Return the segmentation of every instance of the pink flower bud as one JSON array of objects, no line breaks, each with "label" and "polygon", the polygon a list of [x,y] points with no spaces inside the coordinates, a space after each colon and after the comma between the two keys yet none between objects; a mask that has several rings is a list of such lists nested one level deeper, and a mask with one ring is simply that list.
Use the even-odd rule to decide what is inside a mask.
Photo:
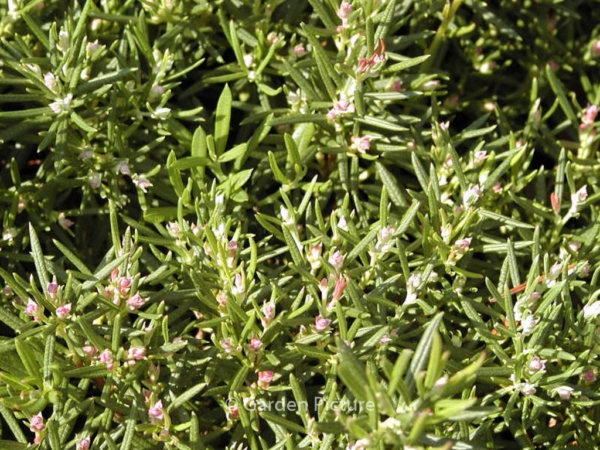
[{"label": "pink flower bud", "polygon": [[131,278],[123,277],[121,277],[118,282],[118,286],[117,288],[120,295],[124,297],[128,295],[129,294],[129,290],[133,281]]},{"label": "pink flower bud", "polygon": [[366,153],[370,148],[370,138],[367,136],[357,137],[359,136],[352,136],[351,139],[352,144],[351,147],[352,148],[356,150],[360,153]]},{"label": "pink flower bud", "polygon": [[113,355],[111,351],[107,349],[100,354],[98,359],[101,364],[105,364],[108,370],[112,370],[114,366],[113,363]]},{"label": "pink flower bud", "polygon": [[251,340],[249,347],[251,351],[257,351],[261,346],[262,348],[262,341],[256,336],[254,336]]},{"label": "pink flower bud", "polygon": [[237,405],[238,404],[232,404],[228,406],[228,417],[232,419],[239,419],[239,409]]},{"label": "pink flower bud", "polygon": [[465,252],[469,249],[472,238],[466,238],[458,240],[455,242],[455,246],[458,251]]},{"label": "pink flower bud", "polygon": [[536,356],[534,356],[529,362],[527,368],[529,373],[534,373],[545,370],[545,365],[544,361],[540,360],[540,358]]},{"label": "pink flower bud", "polygon": [[44,422],[44,420],[41,412],[36,415],[32,416],[30,419],[30,430],[33,432],[39,432],[43,431],[45,427]]},{"label": "pink flower bud", "polygon": [[304,54],[306,50],[303,44],[297,44],[293,49],[293,53],[300,55]]},{"label": "pink flower bud", "polygon": [[61,227],[65,229],[72,227],[74,224],[75,223],[68,219],[67,219],[64,213],[60,213],[58,217],[58,222]]},{"label": "pink flower bud", "polygon": [[131,173],[130,169],[128,165],[125,161],[118,161],[115,167],[117,173],[120,173],[124,175],[128,175]]},{"label": "pink flower bud", "polygon": [[272,320],[275,316],[275,313],[276,307],[274,302],[271,301],[264,304],[262,309],[263,317],[262,321],[263,325],[264,326],[268,325]]},{"label": "pink flower bud", "polygon": [[328,329],[328,328],[332,321],[329,319],[324,318],[321,316],[317,316],[315,319],[315,323],[313,329],[317,332],[322,332]]},{"label": "pink flower bud", "polygon": [[144,348],[132,347],[128,350],[127,354],[126,359],[132,361],[137,361],[141,360],[144,356],[146,351]]},{"label": "pink flower bud", "polygon": [[476,151],[474,154],[474,160],[476,164],[480,164],[481,163],[486,159],[487,155],[487,151],[485,151],[479,150],[481,151]]},{"label": "pink flower bud", "polygon": [[89,357],[92,357],[96,355],[97,351],[97,350],[94,346],[88,345],[84,346],[83,345],[82,349],[85,355]]},{"label": "pink flower bud", "polygon": [[593,370],[590,369],[586,371],[581,375],[582,380],[588,382],[592,382],[596,381],[596,377]]},{"label": "pink flower bud", "polygon": [[87,436],[87,437],[80,439],[77,444],[76,449],[77,450],[89,450],[91,442],[91,440],[90,436]]},{"label": "pink flower bud", "polygon": [[149,408],[148,413],[149,418],[152,423],[159,421],[162,421],[164,417],[163,414],[163,404],[161,400],[158,400],[153,406]]},{"label": "pink flower bud", "polygon": [[568,386],[562,386],[557,388],[556,388],[555,392],[559,395],[560,398],[565,400],[570,399],[571,395],[574,390],[574,389]]},{"label": "pink flower bud", "polygon": [[63,319],[69,316],[71,311],[72,305],[71,303],[64,304],[66,305],[61,306],[56,309],[56,316],[62,319]]},{"label": "pink flower bud", "polygon": [[141,297],[139,293],[136,293],[136,294],[127,300],[126,303],[127,306],[130,311],[134,311],[138,309],[142,306],[143,306],[146,300]]},{"label": "pink flower bud", "polygon": [[348,2],[344,0],[341,4],[336,13],[338,17],[342,20],[343,23],[346,23],[349,17],[352,12],[352,7],[349,2]]},{"label": "pink flower bud", "polygon": [[335,286],[333,295],[332,300],[333,303],[337,302],[341,297],[343,294],[347,284],[347,280],[346,276],[338,275]]},{"label": "pink flower bud", "polygon": [[263,389],[264,389],[268,388],[273,378],[274,374],[272,371],[261,371],[259,372],[258,373],[258,386]]},{"label": "pink flower bud", "polygon": [[25,310],[25,314],[33,318],[37,321],[40,320],[39,316],[41,315],[42,307],[35,302],[31,299],[29,298],[26,305]]},{"label": "pink flower bud", "polygon": [[338,251],[340,250],[336,250],[330,257],[328,261],[329,264],[333,266],[337,273],[338,272],[339,272],[343,263],[344,259],[344,256]]},{"label": "pink flower bud", "polygon": [[58,291],[58,284],[55,282],[49,282],[46,289],[49,296],[53,299],[55,298]]},{"label": "pink flower bud", "polygon": [[471,187],[467,189],[467,190],[463,195],[463,205],[465,206],[469,206],[475,203],[480,196],[481,192],[480,191],[480,187],[477,185],[475,185]]},{"label": "pink flower bud", "polygon": [[233,349],[230,339],[223,339],[219,341],[219,342],[223,349],[225,353],[229,354],[230,353],[234,350]]}]

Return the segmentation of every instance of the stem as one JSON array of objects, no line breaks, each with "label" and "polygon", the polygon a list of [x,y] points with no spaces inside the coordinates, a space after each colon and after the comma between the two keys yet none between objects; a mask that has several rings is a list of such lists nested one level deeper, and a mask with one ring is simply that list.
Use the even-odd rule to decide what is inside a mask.
[{"label": "stem", "polygon": [[444,18],[442,21],[426,54],[431,56],[425,61],[421,67],[421,73],[428,71],[436,57],[440,46],[446,34],[448,27],[455,15],[459,7],[463,0],[455,0],[451,3],[447,3],[443,10]]}]

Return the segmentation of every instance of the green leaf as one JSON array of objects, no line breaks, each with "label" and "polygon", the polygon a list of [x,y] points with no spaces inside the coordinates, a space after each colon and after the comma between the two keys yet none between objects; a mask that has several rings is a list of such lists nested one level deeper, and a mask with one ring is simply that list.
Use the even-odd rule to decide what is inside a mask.
[{"label": "green leaf", "polygon": [[138,70],[137,68],[127,68],[99,76],[87,82],[81,84],[76,87],[74,94],[76,96],[92,91],[93,91],[106,85],[106,86],[114,84],[114,82],[119,81],[127,77],[131,74]]},{"label": "green leaf", "polygon": [[407,373],[403,382],[406,384],[408,391],[412,393],[414,390],[416,379],[418,375],[424,368],[427,362],[432,344],[433,344],[434,334],[438,332],[438,328],[441,322],[443,316],[443,312],[440,312],[432,319],[428,323],[418,344],[412,359]]},{"label": "green leaf", "polygon": [[44,293],[47,293],[47,286],[49,282],[48,274],[45,260],[42,251],[38,237],[32,224],[30,222],[29,227],[29,231],[31,243],[32,254],[34,261],[38,278],[42,286]]},{"label": "green leaf", "polygon": [[572,126],[578,123],[578,118],[571,105],[567,98],[566,94],[565,89],[562,83],[557,77],[554,71],[548,63],[546,66],[546,75],[553,91],[557,97],[560,103],[561,108],[567,117],[571,122]]},{"label": "green leaf", "polygon": [[35,379],[39,386],[42,386],[42,381],[41,368],[39,363],[35,355],[35,351],[34,350],[27,340],[20,338],[16,338],[15,343],[16,349],[21,361],[27,372],[33,379]]},{"label": "green leaf", "polygon": [[341,380],[350,390],[356,399],[365,402],[373,399],[373,394],[370,390],[365,370],[352,351],[353,350],[338,338],[336,343],[338,350],[340,362],[338,368],[337,373]]},{"label": "green leaf", "polygon": [[375,164],[377,172],[388,194],[390,199],[396,206],[401,207],[407,207],[407,202],[403,192],[396,179],[394,176],[381,162],[377,161]]},{"label": "green leaf", "polygon": [[232,99],[231,92],[227,84],[225,85],[218,102],[215,115],[215,148],[217,157],[221,156],[224,152],[226,147],[227,141],[229,135],[231,115]]},{"label": "green leaf", "polygon": [[517,228],[532,229],[536,228],[534,226],[520,221],[515,219],[510,218],[497,213],[481,209],[477,211],[480,217],[489,219],[508,225],[516,227]]},{"label": "green leaf", "polygon": [[431,57],[431,55],[424,55],[404,60],[386,67],[383,71],[384,74],[393,73],[397,73],[401,71],[420,64],[422,63]]},{"label": "green leaf", "polygon": [[168,405],[167,411],[170,412],[181,406],[185,403],[189,401],[194,397],[200,394],[208,385],[208,383],[199,383],[184,392],[173,400],[169,406]]},{"label": "green leaf", "polygon": [[218,163],[223,163],[235,160],[239,158],[246,153],[247,144],[245,142],[234,147],[228,151],[222,154],[218,159]]}]

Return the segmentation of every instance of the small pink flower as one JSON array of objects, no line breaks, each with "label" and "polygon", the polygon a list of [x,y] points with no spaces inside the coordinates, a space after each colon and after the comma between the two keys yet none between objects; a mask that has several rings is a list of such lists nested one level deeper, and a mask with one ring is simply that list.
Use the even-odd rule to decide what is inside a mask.
[{"label": "small pink flower", "polygon": [[49,282],[46,289],[49,296],[53,299],[55,298],[58,290],[58,284],[55,282]]},{"label": "small pink flower", "polygon": [[133,182],[136,186],[140,188],[144,193],[147,193],[147,188],[152,187],[153,185],[147,178],[145,175],[134,175]]},{"label": "small pink flower", "polygon": [[96,189],[100,187],[101,185],[102,176],[100,173],[96,172],[92,172],[89,176],[89,184],[92,189]]},{"label": "small pink flower", "polygon": [[56,316],[62,319],[63,319],[69,316],[71,311],[72,305],[71,303],[64,304],[66,305],[61,306],[56,309]]},{"label": "small pink flower", "polygon": [[300,55],[304,54],[306,52],[305,48],[303,44],[297,44],[293,49],[293,53]]},{"label": "small pink flower", "polygon": [[92,357],[96,355],[97,351],[97,350],[94,346],[88,345],[84,346],[83,345],[82,349],[85,355],[89,357]]},{"label": "small pink flower", "polygon": [[524,383],[519,386],[522,393],[526,396],[530,396],[536,393],[536,388],[534,384],[528,383]]},{"label": "small pink flower", "polygon": [[544,371],[545,369],[545,363],[539,357],[535,356],[529,361],[527,368],[528,372],[532,374],[540,371]]},{"label": "small pink flower", "polygon": [[556,388],[555,392],[559,395],[560,398],[566,400],[570,398],[572,393],[575,390],[571,387],[567,386],[562,386],[557,388]]},{"label": "small pink flower", "polygon": [[230,404],[228,407],[228,416],[233,419],[239,419],[239,409],[237,405],[238,404]]},{"label": "small pink flower", "polygon": [[176,222],[169,222],[166,227],[168,231],[171,236],[176,237],[180,232],[180,228],[178,223]]},{"label": "small pink flower", "polygon": [[346,24],[349,17],[352,12],[352,7],[350,3],[344,0],[341,4],[336,13],[338,17],[342,20],[343,24]]},{"label": "small pink flower", "polygon": [[552,209],[557,215],[560,209],[560,199],[553,191],[550,195],[550,201]]},{"label": "small pink flower", "polygon": [[72,227],[74,224],[75,223],[68,219],[67,219],[64,213],[60,213],[58,217],[58,222],[61,227],[65,229]]},{"label": "small pink flower", "polygon": [[492,192],[496,194],[501,192],[502,188],[502,186],[500,182],[495,182],[493,186],[492,187]]},{"label": "small pink flower", "polygon": [[356,150],[360,153],[366,153],[369,149],[370,151],[370,138],[367,136],[357,137],[359,136],[352,136],[351,139],[352,144],[351,147],[352,148]]},{"label": "small pink flower", "polygon": [[223,339],[219,341],[219,342],[223,349],[225,353],[229,354],[230,353],[233,351],[233,346],[232,348],[231,340],[227,338],[228,339]]},{"label": "small pink flower", "polygon": [[91,442],[91,440],[90,436],[87,436],[87,437],[80,439],[77,444],[76,449],[77,450],[89,450]]},{"label": "small pink flower", "polygon": [[475,185],[471,187],[467,189],[467,190],[463,195],[463,205],[465,206],[469,206],[475,203],[480,196],[481,194],[480,187],[477,185]]},{"label": "small pink flower", "polygon": [[143,306],[146,300],[141,297],[139,293],[136,293],[136,294],[127,300],[126,303],[127,306],[130,311],[133,311],[140,308],[142,306]]},{"label": "small pink flower", "polygon": [[600,55],[600,40],[595,40],[592,46],[592,53],[596,56]]},{"label": "small pink flower", "polygon": [[535,318],[532,314],[528,314],[521,322],[522,330],[523,335],[528,335],[532,333],[535,326],[539,320]]},{"label": "small pink flower", "polygon": [[479,150],[481,151],[476,151],[474,154],[474,160],[476,164],[480,164],[481,163],[486,159],[487,155],[487,151]]},{"label": "small pink flower", "polygon": [[588,195],[587,191],[587,187],[585,184],[584,186],[573,194],[571,196],[571,207],[569,212],[571,213],[575,213],[580,205],[587,199]]},{"label": "small pink flower", "polygon": [[33,318],[37,321],[40,320],[39,317],[41,313],[42,309],[43,308],[31,299],[29,298],[26,305],[25,310],[25,314]]},{"label": "small pink flower", "polygon": [[388,334],[384,334],[380,339],[379,341],[379,345],[385,345],[391,342],[392,342],[392,340]]},{"label": "small pink flower", "polygon": [[580,129],[584,130],[588,128],[594,124],[596,117],[598,113],[598,109],[596,105],[591,105],[587,104],[589,105],[583,110],[582,121],[581,126],[580,124]]},{"label": "small pink flower", "polygon": [[340,250],[336,250],[330,257],[328,261],[328,263],[332,266],[333,266],[337,273],[338,272],[339,272],[342,266],[344,260],[344,256],[338,251]]},{"label": "small pink flower", "polygon": [[218,301],[219,306],[224,307],[227,303],[227,295],[224,291],[220,291],[217,295],[216,297],[217,303]]},{"label": "small pink flower", "polygon": [[463,239],[457,240],[454,245],[457,251],[465,252],[469,249],[472,238],[465,238]]},{"label": "small pink flower", "polygon": [[32,416],[30,419],[30,430],[33,432],[39,432],[43,431],[45,427],[44,422],[44,420],[41,412],[36,415]]},{"label": "small pink flower", "polygon": [[118,280],[118,285],[117,289],[120,295],[124,297],[128,295],[129,294],[129,290],[133,281],[132,278],[122,277]]},{"label": "small pink flower", "polygon": [[332,303],[336,302],[340,299],[343,294],[347,284],[347,280],[346,276],[338,275],[334,289],[334,291],[332,299]]},{"label": "small pink flower", "polygon": [[328,282],[326,278],[322,278],[320,282],[318,287],[321,293],[322,298],[323,302],[327,297],[328,292],[329,290],[328,286]]},{"label": "small pink flower", "polygon": [[317,332],[322,332],[327,330],[332,321],[329,319],[324,318],[321,316],[317,316],[315,319],[315,323],[313,329]]},{"label": "small pink flower", "polygon": [[593,370],[590,369],[586,371],[581,375],[582,380],[588,382],[592,382],[596,381],[596,377]]},{"label": "small pink flower", "polygon": [[449,128],[449,121],[445,121],[447,122],[440,122],[439,125],[440,129],[444,131],[447,131]]},{"label": "small pink flower", "polygon": [[317,270],[321,265],[321,260],[320,260],[322,248],[322,244],[318,243],[309,247],[306,258],[310,264],[312,269]]},{"label": "small pink flower", "polygon": [[117,173],[120,173],[124,175],[128,175],[131,173],[130,169],[128,165],[125,161],[118,161],[115,167]]},{"label": "small pink flower", "polygon": [[559,67],[559,65],[554,61],[549,61],[548,64],[551,70],[556,71]]},{"label": "small pink flower", "polygon": [[236,296],[244,293],[245,291],[245,285],[243,277],[241,273],[237,273],[234,277],[234,285],[232,290],[232,294]]},{"label": "small pink flower", "polygon": [[340,100],[339,100],[333,104],[333,108],[328,112],[327,116],[330,120],[334,120],[338,115],[342,115],[348,113],[354,112],[354,105],[347,100],[344,94],[340,94]]},{"label": "small pink flower", "polygon": [[108,370],[112,370],[114,366],[113,361],[113,355],[111,351],[107,349],[100,354],[98,359],[101,364],[105,364]]},{"label": "small pink flower", "polygon": [[143,359],[146,350],[144,348],[132,347],[128,350],[127,354],[126,359],[132,361],[138,361],[142,359]]},{"label": "small pink flower", "polygon": [[162,421],[164,417],[163,414],[163,404],[161,400],[158,400],[153,406],[149,408],[148,413],[149,418],[151,422]]},{"label": "small pink flower", "polygon": [[262,311],[263,317],[262,321],[264,327],[265,326],[269,324],[275,316],[275,313],[276,307],[275,303],[271,301],[272,302],[266,302],[263,306]]},{"label": "small pink flower", "polygon": [[399,80],[394,80],[390,87],[389,86],[388,91],[395,92],[401,92],[403,89],[402,82]]},{"label": "small pink flower", "polygon": [[249,347],[252,351],[256,351],[262,347],[262,342],[256,335],[251,339]]},{"label": "small pink flower", "polygon": [[258,386],[263,389],[264,389],[268,388],[272,380],[274,375],[274,371],[261,371],[259,372],[258,373]]}]

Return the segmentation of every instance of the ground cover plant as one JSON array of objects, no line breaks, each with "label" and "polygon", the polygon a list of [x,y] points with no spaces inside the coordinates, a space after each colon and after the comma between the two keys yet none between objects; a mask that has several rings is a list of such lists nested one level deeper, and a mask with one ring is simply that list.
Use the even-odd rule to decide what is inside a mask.
[{"label": "ground cover plant", "polygon": [[0,212],[2,217],[0,319],[0,449],[226,449],[597,448],[599,444],[598,319],[600,315],[597,106],[599,102],[600,12],[591,1],[363,0],[188,0],[128,1],[0,0]]}]

